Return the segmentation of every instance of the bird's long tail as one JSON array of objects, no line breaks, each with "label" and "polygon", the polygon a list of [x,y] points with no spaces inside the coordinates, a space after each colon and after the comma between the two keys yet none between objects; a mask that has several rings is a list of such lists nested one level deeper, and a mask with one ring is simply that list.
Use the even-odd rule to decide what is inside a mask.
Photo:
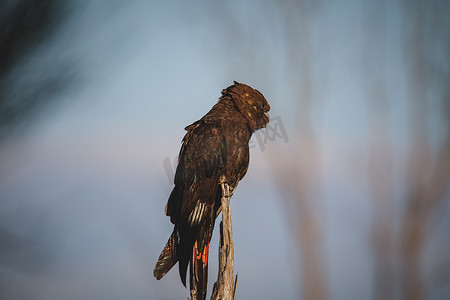
[{"label": "bird's long tail", "polygon": [[[198,300],[206,299],[208,272],[208,261],[210,238],[210,234],[208,234],[206,239],[202,240],[199,244],[196,240],[193,246],[187,246],[190,244],[181,242],[176,228],[175,227],[159,257],[153,272],[154,276],[159,280],[179,261],[180,275],[183,284],[186,286],[186,277],[187,265],[190,264],[190,286],[191,294],[196,294]],[[192,249],[192,251],[186,251],[186,249]]]},{"label": "bird's long tail", "polygon": [[190,286],[191,294],[193,293],[197,295],[197,299],[206,299],[207,286],[208,272],[208,265],[209,245],[209,241],[204,245],[203,249],[199,249],[199,245],[196,241],[193,247],[192,258],[190,269]]},{"label": "bird's long tail", "polygon": [[158,280],[162,278],[178,261],[177,251],[177,247],[179,243],[179,237],[176,228],[175,227],[165,246],[160,255],[153,272],[154,275]]}]

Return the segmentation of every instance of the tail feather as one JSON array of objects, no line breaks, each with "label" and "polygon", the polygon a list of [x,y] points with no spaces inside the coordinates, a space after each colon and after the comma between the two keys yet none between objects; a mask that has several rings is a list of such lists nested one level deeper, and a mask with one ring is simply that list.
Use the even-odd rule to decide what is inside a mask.
[{"label": "tail feather", "polygon": [[180,277],[183,284],[186,288],[186,279],[187,267],[190,266],[190,286],[191,294],[195,294],[199,300],[206,299],[208,272],[208,265],[209,247],[212,229],[212,226],[209,232],[200,235],[202,238],[197,237],[197,240],[185,239],[181,239],[176,226],[168,240],[158,259],[153,272],[154,275],[159,281],[178,261]]},{"label": "tail feather", "polygon": [[185,250],[181,250],[182,253],[180,253],[179,262],[179,270],[180,278],[184,286],[186,287],[186,282],[187,268],[190,261],[189,256],[188,254],[186,258],[186,256],[187,252]]},{"label": "tail feather", "polygon": [[179,242],[179,236],[175,227],[171,235],[160,255],[153,272],[154,276],[159,280],[178,262],[177,251],[177,246]]},{"label": "tail feather", "polygon": [[208,262],[209,246],[209,242],[200,250],[196,241],[193,247],[192,258],[192,262],[190,268],[190,288],[193,293],[197,295],[198,299],[206,299],[207,286],[208,272]]}]

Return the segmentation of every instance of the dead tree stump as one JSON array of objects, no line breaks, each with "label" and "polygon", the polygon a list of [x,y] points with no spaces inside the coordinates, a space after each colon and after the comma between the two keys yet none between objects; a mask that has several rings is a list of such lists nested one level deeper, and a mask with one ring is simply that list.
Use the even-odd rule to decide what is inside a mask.
[{"label": "dead tree stump", "polygon": [[227,300],[234,300],[237,281],[237,274],[236,276],[236,280],[234,280],[234,254],[232,234],[232,224],[231,217],[230,200],[233,192],[227,183],[225,178],[221,178],[222,196],[221,200],[222,220],[220,226],[220,236],[219,259],[219,263],[218,278],[214,285],[213,291],[211,299],[216,300],[220,299]]}]

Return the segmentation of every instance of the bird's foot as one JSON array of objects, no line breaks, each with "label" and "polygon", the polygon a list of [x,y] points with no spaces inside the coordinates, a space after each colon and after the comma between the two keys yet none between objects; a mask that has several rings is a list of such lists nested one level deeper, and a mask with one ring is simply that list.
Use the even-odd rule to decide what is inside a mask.
[{"label": "bird's foot", "polygon": [[225,194],[225,188],[228,187],[228,193],[227,193],[230,198],[232,196],[234,192],[234,188],[229,185],[226,180],[226,177],[223,175],[222,175],[219,180],[219,183],[222,187],[223,194]]}]

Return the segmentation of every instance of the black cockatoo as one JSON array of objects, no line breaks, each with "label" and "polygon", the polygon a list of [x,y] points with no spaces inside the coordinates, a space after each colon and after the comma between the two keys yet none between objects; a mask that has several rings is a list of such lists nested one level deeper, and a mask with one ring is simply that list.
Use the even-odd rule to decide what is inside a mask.
[{"label": "black cockatoo", "polygon": [[190,289],[196,288],[200,299],[205,299],[207,286],[208,251],[216,217],[220,213],[222,190],[220,184],[221,175],[226,178],[226,182],[233,191],[247,172],[249,161],[249,141],[254,131],[266,126],[269,121],[268,113],[270,106],[264,97],[259,91],[241,83],[234,82],[234,84],[223,90],[222,95],[209,112],[199,120],[184,128],[187,132],[183,139],[174,180],[175,186],[170,195],[164,211],[174,225],[174,229],[157,262],[154,271],[154,275],[159,281],[178,261],[181,280],[186,287],[186,276],[188,264],[190,266]]}]

